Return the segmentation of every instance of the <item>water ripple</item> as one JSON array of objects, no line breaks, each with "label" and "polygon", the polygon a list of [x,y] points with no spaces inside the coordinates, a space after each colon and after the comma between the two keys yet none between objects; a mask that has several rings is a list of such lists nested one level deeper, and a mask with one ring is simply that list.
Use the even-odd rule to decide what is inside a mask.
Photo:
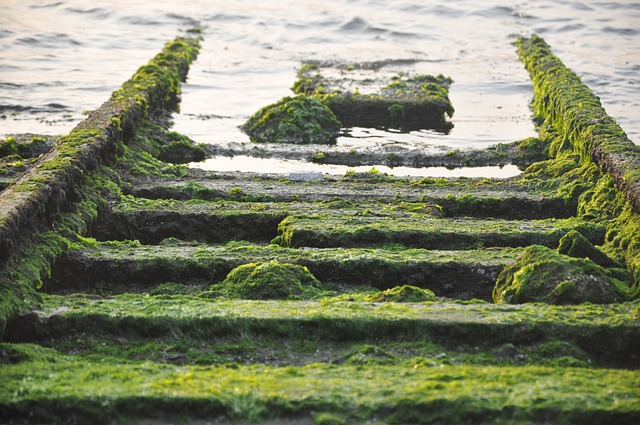
[{"label": "water ripple", "polygon": [[[633,140],[640,141],[640,40],[640,3],[618,0],[604,2],[549,0],[494,1],[476,0],[322,0],[273,0],[266,2],[243,0],[228,2],[204,0],[163,0],[154,2],[76,0],[4,1],[0,14],[0,95],[1,103],[56,110],[43,105],[63,105],[80,118],[82,110],[95,108],[169,39],[201,21],[203,25],[203,47],[184,87],[182,110],[191,116],[222,115],[211,128],[203,125],[198,131],[210,139],[240,139],[236,121],[253,113],[255,109],[288,94],[301,60],[371,62],[393,59],[421,59],[412,68],[424,73],[443,74],[453,77],[451,95],[456,111],[456,129],[446,140],[461,144],[490,139],[509,141],[534,128],[526,119],[531,115],[529,103],[533,94],[529,78],[512,46],[513,35],[541,33],[563,61],[587,81],[609,113],[617,118]],[[3,120],[2,131],[11,132],[14,123],[11,117]],[[503,123],[520,120],[525,124],[506,128]],[[41,123],[33,119],[33,130],[37,132]]]},{"label": "water ripple", "polygon": [[112,12],[106,9],[102,8],[95,8],[97,7],[82,9],[84,8],[71,7],[66,8],[66,10],[72,13],[75,13],[83,15],[91,15],[99,19],[105,19],[111,16]]},{"label": "water ripple", "polygon": [[57,48],[63,48],[68,45],[79,46],[83,44],[66,34],[60,33],[42,33],[33,35],[34,36],[21,37],[16,40],[16,43],[28,46],[36,47]]}]

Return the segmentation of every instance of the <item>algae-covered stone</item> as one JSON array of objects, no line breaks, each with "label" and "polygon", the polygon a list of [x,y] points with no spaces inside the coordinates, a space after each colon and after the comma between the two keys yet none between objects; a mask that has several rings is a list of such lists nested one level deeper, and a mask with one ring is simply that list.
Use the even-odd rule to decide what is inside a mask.
[{"label": "algae-covered stone", "polygon": [[409,285],[404,285],[391,288],[374,294],[367,298],[369,301],[378,302],[414,302],[435,301],[436,299],[435,295],[432,291]]},{"label": "algae-covered stone", "polygon": [[314,277],[306,267],[293,264],[272,261],[261,263],[250,263],[242,265],[232,270],[227,277],[219,286],[223,295],[245,299],[284,299],[311,298],[319,292],[317,286],[320,282]]},{"label": "algae-covered stone", "polygon": [[561,254],[576,258],[586,258],[603,267],[608,268],[621,268],[622,266],[601,251],[593,245],[579,232],[575,230],[572,230],[559,240],[558,252]]},{"label": "algae-covered stone", "polygon": [[[412,69],[392,62],[386,62],[343,65],[332,63],[303,65],[299,71],[298,78],[292,88],[294,92],[318,98],[331,109],[337,118],[347,127],[380,127],[399,128],[405,131],[424,129],[432,129],[445,133],[452,129],[452,124],[446,119],[453,116],[454,108],[448,96],[449,87],[452,83],[451,78],[442,75],[434,76],[414,73]],[[387,70],[386,66],[391,66],[392,70]]]},{"label": "algae-covered stone", "polygon": [[16,155],[24,159],[38,157],[38,156],[47,152],[52,148],[56,140],[56,136],[46,135],[40,135],[29,133],[23,134],[15,134],[10,136],[3,140],[0,140],[0,158]]},{"label": "algae-covered stone", "polygon": [[577,304],[585,302],[600,304],[623,302],[628,298],[629,288],[627,284],[610,276],[602,267],[587,259],[568,257],[548,248],[535,245],[526,248],[516,262],[506,267],[499,275],[493,293],[493,298],[496,303],[512,303],[543,302],[551,304]]},{"label": "algae-covered stone", "polygon": [[161,153],[158,158],[163,161],[175,164],[182,164],[192,162],[202,161],[207,156],[202,146],[197,145],[184,141],[179,141],[177,142],[173,142],[164,147],[163,148]]},{"label": "algae-covered stone", "polygon": [[339,134],[342,126],[330,109],[318,100],[304,95],[300,95],[293,97],[286,97],[275,103],[262,108],[257,112],[241,127],[254,141],[262,142],[304,144],[309,143],[333,143]]}]

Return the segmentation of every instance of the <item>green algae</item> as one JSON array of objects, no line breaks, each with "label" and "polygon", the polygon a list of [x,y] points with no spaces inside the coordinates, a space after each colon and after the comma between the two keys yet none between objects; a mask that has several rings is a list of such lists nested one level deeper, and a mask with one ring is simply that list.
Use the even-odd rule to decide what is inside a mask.
[{"label": "green algae", "polygon": [[578,210],[578,214],[588,219],[600,221],[607,224],[607,232],[603,249],[618,262],[625,265],[628,270],[633,274],[635,285],[634,289],[635,293],[634,298],[640,297],[640,218],[630,203],[626,202],[624,193],[617,189],[611,177],[604,175],[593,188],[583,194]]},{"label": "green algae", "polygon": [[35,341],[47,335],[42,344],[60,351],[61,360],[84,359],[97,362],[118,364],[151,360],[165,363],[230,364],[239,363],[294,364],[299,365],[317,362],[344,363],[350,359],[373,364],[384,363],[379,353],[387,353],[398,361],[392,364],[459,365],[507,365],[511,364],[560,366],[579,363],[583,366],[638,368],[637,351],[638,347],[637,306],[630,304],[603,306],[560,307],[539,305],[519,306],[503,306],[488,304],[438,303],[394,303],[346,302],[334,297],[318,301],[227,301],[178,296],[125,295],[106,298],[74,295],[70,296],[46,296],[44,310],[20,319],[9,336],[12,341]]},{"label": "green algae", "polygon": [[[510,161],[521,169],[525,169],[532,164],[537,162],[544,161],[549,159],[549,144],[547,140],[537,137],[531,137],[513,143],[512,145],[515,145],[515,153],[510,155]],[[507,146],[508,150],[511,146]]]},{"label": "green algae", "polygon": [[185,295],[194,294],[197,290],[197,288],[194,288],[187,285],[175,282],[164,282],[154,287],[149,293],[151,295]]},{"label": "green algae", "polygon": [[292,338],[318,338],[333,341],[358,341],[372,337],[400,339],[430,338],[434,341],[445,341],[472,344],[529,342],[551,338],[577,343],[584,350],[621,362],[638,363],[632,351],[638,348],[637,306],[632,303],[605,305],[585,304],[578,306],[513,305],[444,303],[394,303],[350,302],[330,298],[318,301],[265,301],[213,299],[182,296],[156,296],[125,294],[106,298],[91,296],[45,296],[42,311],[24,317],[20,332],[11,336],[17,340],[28,340],[42,334],[52,338],[83,332],[87,335],[122,335],[128,338],[143,337],[179,336],[201,338],[258,334]]},{"label": "green algae", "polygon": [[4,157],[12,155],[19,155],[18,145],[15,137],[10,136],[0,142],[0,157]]},{"label": "green algae", "polygon": [[64,253],[71,249],[77,249],[82,246],[79,235],[85,234],[91,223],[96,219],[99,209],[106,205],[106,200],[102,197],[115,190],[113,182],[106,178],[95,175],[86,177],[86,184],[77,189],[78,202],[71,206],[67,207],[67,211],[58,214],[55,230],[43,231],[32,236],[27,244],[11,255],[0,271],[0,325],[0,337],[5,333],[7,323],[15,315],[41,302],[40,295],[34,291],[41,288],[45,280],[51,276],[53,265]]},{"label": "green algae", "polygon": [[450,249],[476,249],[484,246],[489,247],[501,246],[516,247],[537,244],[553,247],[557,246],[559,239],[570,230],[577,229],[587,235],[589,240],[599,243],[604,242],[604,230],[603,226],[576,219],[553,219],[536,221],[484,220],[466,218],[450,219],[433,218],[425,213],[399,219],[384,211],[363,210],[354,215],[341,216],[337,214],[328,217],[319,215],[290,216],[283,220],[278,227],[279,237],[274,241],[288,247],[333,247],[337,246],[352,247],[391,244],[398,244],[408,247],[445,250]]},{"label": "green algae", "polygon": [[[635,423],[639,417],[637,372],[587,368],[598,367],[638,368],[638,304],[627,302],[610,305],[551,306],[539,304],[507,305],[437,301],[424,288],[432,288],[439,295],[471,298],[490,291],[498,271],[518,256],[520,249],[487,249],[478,241],[466,247],[483,249],[453,252],[405,249],[392,239],[386,246],[366,249],[295,249],[238,242],[210,246],[183,242],[177,228],[163,234],[160,246],[144,246],[138,241],[97,242],[79,227],[60,240],[62,256],[54,266],[37,269],[47,291],[85,291],[95,295],[43,296],[44,309],[18,316],[10,329],[11,340],[41,341],[42,345],[0,344],[0,391],[0,416],[16,422],[104,422],[216,420],[239,423],[295,421],[322,423],[608,423]],[[326,203],[273,205],[256,201],[258,196],[239,181],[230,189],[187,183],[184,190],[197,198],[226,200],[217,204],[167,201],[154,202],[121,195],[115,181],[128,191],[126,174],[122,182],[111,174],[99,191],[116,209],[97,203],[81,221],[96,230],[96,213],[141,215],[153,212],[170,226],[184,210],[190,214],[186,220],[199,221],[217,207],[220,214],[241,217],[238,211],[286,213],[294,223],[345,223],[345,229],[384,221],[405,220],[420,224],[439,216],[469,213],[490,215],[516,208],[504,196],[460,195],[470,189],[509,187],[514,193],[532,188],[564,204],[552,211],[543,206],[544,198],[536,200],[545,216],[573,209],[580,218],[567,220],[554,239],[575,228],[586,233],[606,254],[637,273],[638,218],[628,203],[619,202],[621,194],[599,169],[573,152],[566,138],[551,149],[553,159],[532,167],[522,178],[504,185],[480,179],[400,179],[374,172],[341,181],[351,190],[409,186],[425,189],[424,199],[397,199],[363,203],[335,199]],[[305,267],[331,288],[314,301],[253,301],[225,299],[215,287],[195,298],[208,284],[219,282],[237,265],[254,271],[264,263]],[[162,149],[149,140],[144,122],[128,145],[118,147],[125,156],[120,171],[132,166],[139,175],[173,179],[188,175],[183,168],[169,167],[156,159]],[[586,241],[571,233],[560,240],[560,252],[593,259],[597,256]],[[544,156],[549,139],[522,141],[522,148]],[[110,292],[108,279],[127,290],[149,294],[99,297]],[[460,193],[433,203],[429,193],[444,186]],[[290,283],[296,277],[268,272],[260,276],[273,283]],[[630,284],[629,275],[621,268],[605,269],[606,275]],[[465,224],[484,223],[497,233],[508,233],[501,222],[461,220]],[[141,235],[147,230],[152,214],[137,222]],[[512,229],[527,230],[531,223],[512,221]],[[117,118],[113,128],[126,134],[128,128]],[[402,79],[389,89],[404,89]],[[552,294],[565,301],[568,294]],[[398,117],[407,110],[395,108]]]},{"label": "green algae", "polygon": [[[426,178],[398,177],[386,173],[358,172],[353,171],[338,179],[326,178],[321,182],[303,183],[261,175],[251,175],[250,180],[242,189],[245,195],[239,200],[250,200],[270,202],[340,202],[367,203],[367,209],[373,201],[381,208],[386,204],[396,204],[403,201],[428,203],[441,206],[444,216],[498,217],[515,219],[564,218],[575,215],[576,207],[569,205],[553,190],[543,190],[536,187],[544,181],[540,179],[529,181],[519,179],[453,178]],[[241,183],[237,180],[244,177],[214,173],[196,173],[192,170],[187,170],[179,179],[174,176],[142,176],[131,179],[132,191],[136,196],[158,199],[177,199],[234,200],[235,194],[230,191]]]},{"label": "green algae", "polygon": [[[3,367],[4,384],[0,392],[0,411],[5,418],[37,422],[43,420],[61,422],[70,417],[78,417],[97,423],[130,419],[190,419],[223,417],[250,422],[307,415],[312,411],[330,411],[351,423],[363,423],[369,418],[376,417],[390,424],[409,423],[466,423],[480,419],[486,423],[515,423],[548,421],[593,424],[606,422],[631,423],[638,418],[637,400],[638,375],[634,372],[570,368],[558,375],[555,368],[535,367],[484,367],[450,366],[441,368],[380,365],[375,367],[315,365],[281,368],[257,365],[234,368],[218,367],[160,365],[151,363],[132,365],[115,365],[85,362],[61,363],[25,363]],[[479,390],[484,397],[476,397]]]},{"label": "green algae", "polygon": [[447,133],[453,126],[446,118],[453,116],[454,110],[448,96],[448,90],[453,80],[441,75],[436,76],[416,74],[412,75],[400,73],[391,77],[391,82],[380,81],[380,74],[371,74],[373,79],[363,78],[373,72],[369,64],[353,64],[345,68],[349,75],[333,77],[325,74],[335,71],[334,67],[322,67],[315,64],[303,64],[298,73],[298,79],[293,85],[292,92],[316,98],[326,105],[346,127],[380,127],[399,128],[405,131],[428,128]]},{"label": "green algae", "polygon": [[636,173],[640,166],[640,148],[631,142],[612,117],[607,115],[598,98],[582,83],[577,75],[563,65],[559,58],[554,55],[543,39],[537,36],[529,38],[521,38],[517,40],[518,51],[523,62],[530,73],[534,84],[534,113],[542,123],[541,128],[551,128],[548,133],[557,135],[550,145],[551,157],[559,157],[571,153],[579,155],[582,162],[593,162],[612,176],[618,188],[623,191],[636,210],[640,212],[639,197],[640,174]]},{"label": "green algae", "polygon": [[628,299],[631,294],[631,289],[628,284],[610,276],[605,269],[588,259],[568,257],[544,247],[533,245],[524,249],[518,260],[504,269],[498,278],[493,294],[494,300],[498,303],[546,302],[553,304],[577,304],[586,302],[604,304],[620,302]]},{"label": "green algae", "polygon": [[186,137],[174,132],[168,132],[170,143],[164,145],[161,152],[157,157],[162,161],[177,164],[187,163],[200,161],[205,159],[206,153],[201,145],[197,145],[191,140]]},{"label": "green algae", "polygon": [[435,301],[436,299],[435,295],[432,291],[409,285],[405,285],[397,287],[369,295],[366,299],[373,302],[418,302]]},{"label": "green algae", "polygon": [[621,268],[622,266],[593,245],[580,233],[578,231],[572,230],[560,239],[558,251],[561,254],[577,258],[587,258],[599,265],[606,268]]},{"label": "green algae", "polygon": [[564,66],[540,37],[534,36],[530,38],[521,38],[517,41],[518,51],[523,62],[530,73],[534,84],[534,113],[540,123],[540,133],[549,140],[551,160],[546,166],[536,168],[552,170],[553,177],[563,176],[557,180],[557,189],[567,200],[574,203],[580,216],[608,224],[608,235],[605,247],[635,275],[636,293],[640,293],[640,275],[638,271],[640,254],[637,243],[624,244],[620,240],[631,241],[637,239],[638,229],[637,224],[640,198],[639,189],[640,149],[630,141],[614,119],[608,116],[602,107],[598,98],[582,83],[577,75]]},{"label": "green algae", "polygon": [[213,291],[219,291],[226,297],[257,300],[262,299],[299,299],[312,298],[319,295],[318,287],[320,283],[309,271],[306,267],[294,264],[271,261],[262,263],[250,263],[239,266],[232,270],[224,281],[212,288]]},{"label": "green algae", "polygon": [[[427,201],[419,202],[405,201],[400,198],[385,202],[368,201],[349,204],[340,201],[312,202],[272,202],[268,195],[257,196],[236,188],[227,195],[198,186],[191,186],[186,189],[200,191],[203,197],[216,196],[215,202],[205,202],[196,199],[184,202],[173,199],[155,199],[137,198],[127,195],[93,228],[103,239],[138,239],[146,243],[155,243],[168,237],[211,242],[223,242],[233,239],[269,241],[287,246],[301,246],[307,242],[317,246],[333,246],[342,242],[347,246],[364,246],[370,244],[400,243],[415,247],[428,247],[436,249],[466,248],[483,246],[520,246],[527,242],[555,246],[559,238],[572,228],[583,231],[593,242],[600,243],[604,240],[604,227],[575,219],[539,221],[457,219],[453,220],[434,220],[451,213],[452,208],[488,209],[494,204],[493,212],[510,208],[511,202],[500,199],[480,198],[469,196],[452,199],[443,206]],[[443,232],[453,238],[440,240]],[[478,226],[485,226],[485,231],[472,230]]]},{"label": "green algae", "polygon": [[[100,282],[116,292],[137,290],[142,291],[169,280],[184,282],[220,283],[233,268],[243,264],[275,260],[306,266],[314,276],[325,284],[334,284],[338,287],[366,285],[381,289],[389,289],[401,283],[430,289],[440,296],[468,299],[475,298],[490,300],[492,288],[499,271],[517,257],[519,249],[490,249],[463,251],[430,251],[422,249],[370,248],[296,249],[237,242],[224,245],[204,245],[182,242],[177,244],[131,247],[100,243],[94,248],[71,251],[58,262],[50,281],[50,287],[76,291],[85,287],[89,281]],[[129,282],[137,282],[134,287]]]},{"label": "green algae", "polygon": [[332,111],[316,99],[302,95],[292,97],[286,97],[275,103],[262,108],[248,119],[241,128],[256,142],[289,143],[297,144],[312,143],[334,143],[340,132],[342,125],[336,118]]},{"label": "green algae", "polygon": [[12,158],[28,159],[35,158],[47,152],[53,147],[56,137],[44,135],[36,135],[28,133],[29,134],[19,134],[7,137],[6,139],[0,140],[0,158],[4,163]]},{"label": "green algae", "polygon": [[173,335],[131,338],[127,336],[70,334],[57,338],[49,338],[40,345],[25,343],[10,343],[0,344],[0,364],[10,364],[25,361],[84,361],[119,364],[151,361],[158,363],[232,366],[238,364],[263,364],[275,366],[299,366],[322,362],[330,364],[356,364],[367,365],[388,364],[413,366],[418,363],[426,366],[437,367],[445,365],[491,366],[526,365],[531,366],[563,366],[561,362],[570,362],[581,367],[636,368],[631,362],[612,361],[610,356],[602,356],[587,347],[586,351],[572,342],[555,340],[551,338],[528,342],[524,341],[510,342],[488,340],[483,343],[474,342],[474,347],[462,341],[440,338],[438,343],[422,339],[406,341],[393,335],[383,336],[372,335],[357,341],[334,341],[326,339],[313,340],[291,336],[281,337],[257,333],[219,336],[202,338]]},{"label": "green algae", "polygon": [[15,364],[23,362],[52,362],[68,361],[70,357],[62,355],[57,350],[40,346],[42,345],[24,343],[18,344],[0,343],[0,369],[2,365],[11,364]]},{"label": "green algae", "polygon": [[[7,214],[0,219],[0,229],[5,233],[14,232],[7,240],[12,239],[11,255],[2,255],[3,266],[0,276],[0,290],[2,294],[0,308],[0,333],[4,332],[8,320],[17,313],[38,302],[38,296],[34,291],[50,273],[52,263],[67,250],[77,236],[85,234],[91,222],[95,220],[98,208],[107,202],[101,195],[83,187],[101,164],[112,162],[117,152],[122,150],[123,142],[135,130],[136,122],[149,108],[156,109],[161,107],[167,99],[176,95],[180,83],[197,51],[198,41],[193,39],[179,39],[166,45],[164,50],[112,95],[111,99],[58,141],[55,148],[44,161],[39,161],[27,178],[22,179],[2,194],[8,197],[21,197],[13,214]],[[47,207],[35,208],[37,202]],[[23,230],[23,223],[30,223]],[[103,185],[96,185],[99,191]],[[20,233],[20,240],[15,239]]]}]

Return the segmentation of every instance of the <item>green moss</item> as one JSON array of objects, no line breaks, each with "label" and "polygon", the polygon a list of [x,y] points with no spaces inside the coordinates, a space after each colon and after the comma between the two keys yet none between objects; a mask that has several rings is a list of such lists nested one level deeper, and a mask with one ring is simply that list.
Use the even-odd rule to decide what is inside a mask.
[{"label": "green moss", "polygon": [[320,413],[315,415],[313,421],[313,425],[345,425],[349,422],[342,417],[338,415],[331,413]]},{"label": "green moss", "polygon": [[251,263],[242,265],[232,270],[224,281],[211,289],[220,292],[227,297],[247,299],[300,299],[318,296],[320,292],[317,287],[321,284],[309,271],[306,267],[293,264],[271,261],[263,263]]},{"label": "green moss", "polygon": [[567,257],[547,248],[533,245],[525,248],[518,260],[500,273],[493,294],[495,302],[504,303],[546,302],[553,304],[577,304],[587,302],[602,304],[620,302],[628,299],[631,291],[627,283],[611,278],[602,267],[587,259]]},{"label": "green moss", "polygon": [[362,172],[357,172],[354,170],[347,170],[344,175],[343,178],[344,181],[358,181],[376,183],[397,183],[396,177],[392,175],[387,173],[383,173],[374,167],[373,166],[370,170]]},{"label": "green moss", "polygon": [[254,141],[261,142],[292,143],[333,143],[338,135],[342,125],[328,108],[316,99],[302,95],[294,97],[286,97],[275,103],[262,108],[257,112],[241,127]]},{"label": "green moss", "polygon": [[51,149],[55,142],[57,136],[41,135],[35,135],[28,133],[26,134],[17,134],[0,141],[0,158],[2,158],[6,161],[9,157],[13,156],[24,159],[37,158],[38,156],[47,152]]},{"label": "green moss", "polygon": [[117,365],[86,362],[63,363],[22,363],[8,366],[3,370],[4,384],[0,389],[0,410],[4,417],[14,421],[62,422],[76,416],[97,424],[108,421],[202,419],[225,416],[236,421],[251,423],[273,419],[295,418],[313,412],[331,412],[333,422],[339,414],[348,423],[365,423],[373,417],[391,424],[416,423],[426,424],[484,422],[513,424],[546,422],[595,424],[604,423],[631,423],[638,418],[637,397],[638,373],[626,371],[568,368],[560,375],[554,367],[479,367],[449,366],[434,368],[418,364],[411,366],[380,365],[373,368],[364,368],[360,365],[347,366],[315,365],[300,367],[275,367],[256,365],[236,367],[177,366],[153,364]]},{"label": "green moss", "polygon": [[440,214],[440,210],[431,211],[427,204],[411,216],[398,219],[401,214],[378,209],[367,209],[328,216],[321,214],[291,215],[283,220],[278,226],[280,245],[290,247],[351,247],[393,244],[398,244],[408,247],[432,249],[476,249],[480,247],[518,247],[534,244],[556,247],[561,237],[573,229],[578,230],[595,243],[601,244],[604,240],[605,230],[604,226],[573,218],[569,219],[532,220],[526,221],[514,220],[459,218],[455,220],[435,218]]},{"label": "green moss", "polygon": [[534,112],[541,124],[541,128],[545,133],[554,137],[550,149],[551,156],[557,158],[569,155],[578,155],[582,164],[595,164],[602,170],[610,174],[617,187],[623,192],[636,211],[640,213],[640,172],[640,148],[629,140],[625,133],[616,123],[614,119],[607,115],[598,98],[580,80],[578,76],[562,64],[542,38],[535,36],[529,38],[521,38],[517,41],[518,51],[523,62],[530,73],[534,84]]},{"label": "green moss", "polygon": [[176,142],[173,142],[163,148],[161,153],[158,158],[163,161],[178,164],[200,161],[206,158],[206,154],[202,146],[199,146],[187,141],[180,141]]},{"label": "green moss", "polygon": [[393,122],[403,121],[406,117],[405,109],[403,105],[397,104],[393,104],[388,107],[388,111],[390,119]]},{"label": "green moss", "polygon": [[317,64],[306,63],[302,65],[298,72],[298,80],[295,81],[292,87],[292,91],[297,94],[303,94],[309,96],[315,94],[321,94],[322,90],[318,84],[319,80],[319,75],[314,71],[319,71],[319,68]]},{"label": "green moss", "polygon": [[[359,86],[362,88],[371,87],[374,81],[360,74],[372,72],[365,63],[345,67],[355,73],[344,79],[338,78],[328,78],[323,75],[321,66],[307,64],[302,66],[298,73],[298,79],[293,86],[294,93],[314,97],[329,107],[338,119],[346,126],[401,128],[408,131],[415,129],[429,128],[445,132],[452,128],[452,124],[446,120],[446,116],[451,117],[455,111],[448,97],[448,89],[453,81],[449,78],[443,76],[417,75],[409,75],[402,73],[392,76],[390,82],[377,81],[382,88],[372,93],[363,93],[358,89],[351,88]],[[344,67],[338,67],[344,73]],[[377,74],[372,78],[379,79]]]},{"label": "green moss", "polygon": [[173,282],[166,282],[158,285],[149,292],[150,295],[184,295],[189,294],[194,292],[194,289],[184,284]]},{"label": "green moss", "polygon": [[311,155],[311,162],[317,163],[320,164],[324,163],[326,158],[326,154],[323,152],[317,152]]},{"label": "green moss", "polygon": [[607,234],[607,244],[617,251],[628,269],[630,269],[634,276],[635,286],[635,292],[634,299],[640,297],[640,218],[628,203],[622,210],[618,217],[612,221]]},{"label": "green moss", "polygon": [[[43,280],[50,275],[52,263],[74,244],[78,235],[84,235],[97,216],[97,211],[105,205],[107,194],[113,190],[113,186],[104,185],[104,181],[114,179],[93,180],[101,171],[108,175],[114,174],[101,169],[101,164],[108,163],[122,150],[124,141],[130,137],[140,119],[151,105],[155,111],[163,107],[168,99],[177,96],[180,80],[185,76],[190,61],[194,60],[199,41],[191,39],[179,39],[166,45],[164,50],[152,60],[148,66],[142,68],[127,82],[99,109],[93,112],[68,135],[58,140],[55,153],[46,161],[37,164],[27,178],[11,187],[11,191],[26,198],[30,197],[44,204],[39,216],[29,216],[20,218],[25,222],[29,222],[30,229],[22,234],[24,241],[16,245],[0,273],[0,333],[5,330],[6,322],[19,312],[40,301],[34,290],[42,285]],[[10,214],[2,218],[2,226],[7,226],[8,221],[22,214]],[[118,198],[117,192],[110,199]],[[49,231],[36,233],[45,229]]]},{"label": "green moss", "polygon": [[409,285],[403,285],[373,294],[367,297],[368,300],[375,302],[416,302],[435,301],[435,294],[431,291],[427,289],[424,289]]},{"label": "green moss", "polygon": [[56,362],[68,360],[68,357],[61,355],[58,351],[35,344],[30,344],[26,343],[20,344],[0,343],[0,368],[5,364],[15,364],[23,362]]},{"label": "green moss", "polygon": [[517,165],[522,164],[529,164],[549,159],[549,141],[536,137],[531,137],[517,142],[515,159],[512,159]]},{"label": "green moss", "polygon": [[6,157],[12,155],[18,155],[19,153],[17,142],[15,138],[10,136],[0,142],[0,157]]},{"label": "green moss", "polygon": [[[184,296],[128,294],[115,297],[79,296],[45,296],[45,309],[37,315],[48,320],[22,319],[12,337],[28,341],[47,334],[45,344],[57,350],[65,357],[112,364],[139,363],[150,360],[167,363],[225,364],[229,362],[278,364],[307,364],[319,361],[337,363],[441,366],[447,364],[470,365],[549,364],[560,357],[572,357],[595,366],[620,367],[636,367],[634,353],[638,347],[637,308],[634,304],[565,306],[530,305],[517,307],[491,304],[435,303],[397,303],[345,302],[335,298],[328,298],[317,301],[255,301],[195,298]],[[561,340],[566,346],[556,352],[543,344]]]},{"label": "green moss", "polygon": [[305,266],[323,283],[336,285],[341,291],[361,285],[368,285],[383,290],[396,286],[398,282],[420,287],[427,287],[440,296],[465,299],[474,298],[490,300],[492,287],[499,271],[517,257],[519,249],[485,249],[466,251],[430,251],[423,249],[373,248],[295,249],[244,243],[232,243],[225,246],[215,245],[200,245],[182,242],[178,245],[161,247],[145,245],[134,249],[101,243],[96,249],[74,251],[59,262],[53,277],[56,285],[67,287],[80,287],[93,276],[99,276],[100,280],[112,286],[124,285],[119,291],[131,290],[128,282],[135,281],[139,285],[152,286],[169,280],[178,281],[196,281],[202,283],[220,283],[233,268],[243,264],[267,262],[275,258],[284,263],[291,263]]},{"label": "green moss", "polygon": [[613,260],[593,245],[580,233],[578,231],[572,230],[560,239],[558,251],[561,254],[577,258],[586,258],[603,267],[616,268],[621,268],[620,264]]}]

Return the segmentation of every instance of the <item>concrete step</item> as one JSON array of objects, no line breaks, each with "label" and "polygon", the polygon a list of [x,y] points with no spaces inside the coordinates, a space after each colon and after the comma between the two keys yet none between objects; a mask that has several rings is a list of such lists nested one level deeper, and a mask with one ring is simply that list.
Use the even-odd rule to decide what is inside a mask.
[{"label": "concrete step", "polygon": [[399,220],[370,211],[363,211],[357,216],[289,216],[279,226],[279,242],[285,246],[296,247],[337,247],[370,246],[392,244],[429,249],[455,250],[476,249],[483,247],[522,247],[536,244],[554,248],[558,246],[559,239],[571,230],[578,230],[594,243],[599,245],[603,243],[606,230],[604,226],[575,219],[523,220],[480,219],[466,218],[444,219],[424,217],[407,217]]},{"label": "concrete step", "polygon": [[268,242],[280,234],[281,245],[297,247],[302,246],[318,247],[398,244],[431,249],[468,249],[484,246],[522,246],[537,244],[556,247],[559,239],[570,230],[578,230],[596,244],[603,244],[606,227],[574,219],[521,220],[458,218],[439,218],[442,214],[441,208],[430,203],[401,201],[388,203],[331,201],[311,203],[305,202],[283,202],[193,201],[189,202],[154,200],[127,197],[100,217],[92,229],[93,236],[100,240],[136,239],[146,244],[155,244],[168,237],[214,243],[236,240]]},{"label": "concrete step", "polygon": [[420,249],[348,249],[338,248],[316,249],[294,249],[245,243],[234,243],[226,245],[208,245],[167,241],[162,245],[144,245],[124,243],[101,243],[92,248],[72,250],[57,262],[44,289],[49,292],[61,293],[106,291],[111,292],[139,292],[152,290],[156,285],[166,282],[201,285],[213,284],[224,280],[229,272],[240,265],[255,262],[275,261],[306,266],[317,279],[339,291],[362,286],[386,289],[407,284],[430,289],[438,296],[463,299],[477,298],[489,301],[498,273],[518,256],[519,250],[510,248],[463,251],[432,251]]},{"label": "concrete step", "polygon": [[287,175],[250,173],[221,173],[190,169],[184,177],[174,179],[149,175],[134,178],[125,192],[136,197],[154,199],[176,199],[233,200],[267,202],[289,202],[293,201],[308,202],[346,200],[353,202],[374,202],[387,203],[400,201],[429,203],[441,206],[444,216],[466,216],[523,219],[564,218],[575,215],[575,208],[558,195],[539,193],[526,185],[514,180],[419,178],[399,178],[367,173],[346,178],[326,176],[320,181],[301,182],[288,179]]},{"label": "concrete step", "polygon": [[105,417],[118,422],[138,420],[144,423],[205,422],[215,418],[217,424],[257,423],[274,424],[364,423],[372,420],[387,423],[424,423],[425,414],[432,419],[430,423],[509,423],[515,417],[534,423],[548,422],[594,424],[602,423],[635,424],[640,417],[635,405],[639,380],[635,371],[567,368],[560,375],[555,368],[545,367],[429,366],[420,363],[376,366],[315,364],[301,367],[276,367],[261,365],[235,366],[180,366],[152,363],[127,363],[67,361],[63,362],[26,362],[5,366],[3,373],[6,383],[0,389],[0,413],[10,424],[28,417],[32,424],[78,418],[91,423],[103,422]]},{"label": "concrete step", "polygon": [[172,296],[164,295],[124,294],[105,298],[94,296],[45,296],[43,308],[25,314],[16,319],[7,339],[12,342],[39,342],[72,337],[121,338],[129,342],[141,338],[171,338],[185,341],[244,336],[249,339],[266,337],[291,341],[334,341],[341,342],[404,341],[427,341],[469,351],[477,347],[498,347],[508,344],[524,345],[554,341],[561,341],[574,345],[600,363],[635,369],[639,367],[640,329],[636,323],[634,304],[577,306],[519,305],[500,305],[484,303],[453,303],[433,302],[411,303],[346,301],[327,299],[320,301],[258,301],[213,299],[179,295]]}]

